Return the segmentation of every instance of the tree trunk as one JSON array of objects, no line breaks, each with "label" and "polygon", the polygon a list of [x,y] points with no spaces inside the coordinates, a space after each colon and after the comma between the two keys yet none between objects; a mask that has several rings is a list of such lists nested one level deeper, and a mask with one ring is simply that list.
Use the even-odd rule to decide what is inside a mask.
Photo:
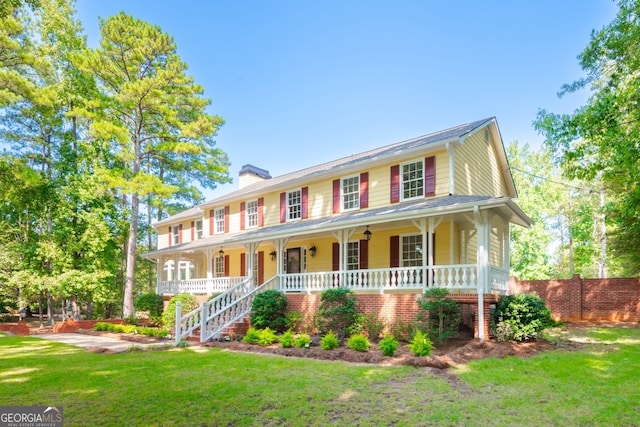
[{"label": "tree trunk", "polygon": [[46,290],[47,296],[47,302],[48,322],[49,326],[53,326],[55,322],[54,321],[54,315],[53,298],[50,292]]},{"label": "tree trunk", "polygon": [[131,219],[127,245],[125,282],[123,308],[123,317],[134,316],[133,298],[133,294],[135,274],[135,268],[137,241],[139,204],[139,201],[137,193],[133,193],[131,200]]}]

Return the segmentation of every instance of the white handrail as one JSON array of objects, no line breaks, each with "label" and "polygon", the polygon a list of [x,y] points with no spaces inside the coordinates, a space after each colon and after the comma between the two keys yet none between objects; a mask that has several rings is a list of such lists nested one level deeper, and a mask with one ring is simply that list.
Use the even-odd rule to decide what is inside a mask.
[{"label": "white handrail", "polygon": [[275,276],[258,287],[252,287],[250,279],[233,288],[210,301],[203,303],[202,308],[203,314],[201,318],[201,334],[200,341],[204,342],[219,335],[225,329],[246,316],[251,310],[254,297],[259,292],[271,289],[278,289],[278,284],[277,277]]}]

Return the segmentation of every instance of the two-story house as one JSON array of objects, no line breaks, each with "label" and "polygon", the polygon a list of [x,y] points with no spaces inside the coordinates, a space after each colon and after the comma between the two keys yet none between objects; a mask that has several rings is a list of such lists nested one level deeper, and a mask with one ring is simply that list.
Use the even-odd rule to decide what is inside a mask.
[{"label": "two-story house", "polygon": [[471,304],[477,339],[488,337],[489,307],[506,290],[509,273],[510,224],[529,226],[531,221],[514,202],[516,193],[496,118],[488,118],[349,156],[273,178],[264,170],[247,164],[240,172],[239,189],[153,224],[158,234],[158,249],[145,255],[157,261],[157,293],[165,295],[188,293],[208,295],[225,292],[191,316],[192,330],[200,326],[203,340],[219,334],[221,327],[248,314],[253,294],[262,289],[279,289],[287,293],[290,303],[304,311],[317,305],[319,292],[334,287],[348,287],[362,298],[370,298],[363,304],[377,307],[389,319],[399,315],[429,287],[445,287],[463,304]]}]

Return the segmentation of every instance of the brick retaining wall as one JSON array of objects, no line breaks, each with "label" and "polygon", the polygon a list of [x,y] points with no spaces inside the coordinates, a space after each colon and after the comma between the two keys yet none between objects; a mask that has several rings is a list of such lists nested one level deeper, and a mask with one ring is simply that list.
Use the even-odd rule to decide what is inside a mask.
[{"label": "brick retaining wall", "polygon": [[578,274],[570,279],[551,280],[520,281],[512,277],[510,278],[509,293],[535,293],[544,299],[551,311],[554,318],[561,321],[640,321],[640,278],[582,279]]}]

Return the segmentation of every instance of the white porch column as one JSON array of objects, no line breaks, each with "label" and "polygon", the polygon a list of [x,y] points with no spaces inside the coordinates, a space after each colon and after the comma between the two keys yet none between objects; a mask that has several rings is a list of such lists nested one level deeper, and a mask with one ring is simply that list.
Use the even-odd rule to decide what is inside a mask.
[{"label": "white porch column", "polygon": [[160,256],[156,261],[156,294],[159,294],[159,284],[162,280],[162,276],[164,267],[164,261],[165,263],[164,257]]},{"label": "white porch column", "polygon": [[[248,260],[246,260],[247,266],[247,275],[250,279],[254,287],[256,284],[256,279],[254,276],[253,278],[255,253],[260,242],[253,242],[244,245],[246,250]],[[242,271],[241,274],[242,276]]]},{"label": "white porch column", "polygon": [[277,239],[273,242],[275,247],[276,253],[276,274],[278,278],[278,289],[282,289],[282,284],[283,266],[283,262],[284,250],[290,238],[283,238],[281,239]]},{"label": "white porch column", "polygon": [[484,326],[485,321],[484,316],[484,293],[488,290],[489,272],[489,255],[490,233],[490,224],[489,213],[485,211],[480,211],[477,206],[474,209],[475,224],[477,232],[477,281],[478,307],[477,311],[478,327],[478,337],[481,341],[485,341]]},{"label": "white porch column", "polygon": [[213,278],[213,259],[212,261],[213,253],[213,249],[209,248],[205,250],[206,262],[206,274],[207,274],[206,278],[209,280]]},{"label": "white porch column", "polygon": [[347,286],[346,277],[346,270],[348,262],[348,244],[349,240],[354,233],[356,229],[354,228],[347,229],[343,229],[333,232],[332,233],[339,243],[340,251],[339,262],[340,282],[343,286]]}]

